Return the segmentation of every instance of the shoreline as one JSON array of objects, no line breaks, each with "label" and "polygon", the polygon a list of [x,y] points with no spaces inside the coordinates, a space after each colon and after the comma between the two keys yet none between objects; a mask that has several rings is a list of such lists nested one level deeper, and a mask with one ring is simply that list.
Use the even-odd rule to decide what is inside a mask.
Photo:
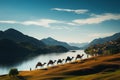
[{"label": "shoreline", "polygon": [[[107,75],[106,70],[107,72],[112,71],[115,73],[115,71],[120,71],[120,63],[119,65],[120,59],[120,53],[117,54],[104,56],[99,56],[92,58],[92,57],[88,59],[83,59],[82,61],[78,60],[74,62],[64,64],[56,66],[51,67],[44,69],[40,69],[29,71],[18,71],[21,73],[17,76],[22,76],[22,77],[27,79],[25,80],[45,80],[47,79],[52,80],[56,78],[61,79],[69,80],[69,78],[72,78],[82,76],[91,75],[101,73],[106,73]],[[6,75],[0,75],[0,80],[2,77],[6,77]],[[73,75],[73,77],[70,77],[70,75]],[[93,70],[92,72],[90,71]],[[113,77],[115,76],[114,74]],[[109,72],[111,73],[113,72]],[[119,75],[118,77],[120,77]],[[94,59],[95,58],[97,59]],[[27,77],[28,76],[30,77]]]}]

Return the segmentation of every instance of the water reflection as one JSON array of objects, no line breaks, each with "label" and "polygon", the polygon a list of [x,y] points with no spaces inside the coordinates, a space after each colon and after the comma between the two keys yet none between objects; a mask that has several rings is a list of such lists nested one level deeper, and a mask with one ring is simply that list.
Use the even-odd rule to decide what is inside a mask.
[{"label": "water reflection", "polygon": [[[33,68],[34,70],[36,65],[39,61],[43,63],[46,62],[46,63],[50,60],[67,59],[66,58],[68,57],[66,56],[75,57],[76,57],[77,54],[82,54],[80,55],[84,54],[83,59],[86,58],[87,58],[87,56],[84,52],[83,50],[76,50],[76,52],[72,52],[72,51],[64,53],[54,53],[50,54],[40,55],[34,58],[32,58],[28,60],[26,60],[17,64],[18,65],[6,66],[0,66],[0,75],[5,74],[7,74],[9,72],[9,68],[10,70],[13,66],[14,67],[21,71],[22,70],[30,70],[30,67],[33,71]],[[46,65],[43,67],[48,67]],[[76,59],[74,58],[74,59],[72,61]],[[65,63],[64,60],[63,63]],[[56,66],[56,63],[55,64]]]}]

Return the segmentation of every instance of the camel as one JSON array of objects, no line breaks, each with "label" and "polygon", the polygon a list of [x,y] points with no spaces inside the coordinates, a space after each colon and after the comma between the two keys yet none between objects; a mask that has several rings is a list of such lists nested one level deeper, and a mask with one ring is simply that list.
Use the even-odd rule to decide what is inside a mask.
[{"label": "camel", "polygon": [[36,68],[39,66],[43,67],[46,63],[42,64],[43,63],[39,62],[36,64]]},{"label": "camel", "polygon": [[70,58],[69,56],[67,57],[65,62],[69,61],[69,62],[75,57]]},{"label": "camel", "polygon": [[64,59],[60,60],[62,59],[58,59],[57,64],[61,63],[65,60]]},{"label": "camel", "polygon": [[57,60],[52,61],[54,60],[49,60],[48,64],[47,65],[48,67],[51,63],[52,66],[56,61]]},{"label": "camel", "polygon": [[79,55],[80,54],[77,55],[75,60],[77,60],[79,57],[81,59],[84,55],[85,54]]}]

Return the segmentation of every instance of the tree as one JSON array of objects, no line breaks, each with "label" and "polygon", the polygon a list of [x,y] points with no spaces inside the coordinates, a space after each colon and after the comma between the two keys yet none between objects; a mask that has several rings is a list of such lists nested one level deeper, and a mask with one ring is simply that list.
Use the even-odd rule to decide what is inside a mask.
[{"label": "tree", "polygon": [[10,76],[17,76],[19,73],[17,69],[16,68],[12,68],[11,70],[10,68],[9,75]]}]

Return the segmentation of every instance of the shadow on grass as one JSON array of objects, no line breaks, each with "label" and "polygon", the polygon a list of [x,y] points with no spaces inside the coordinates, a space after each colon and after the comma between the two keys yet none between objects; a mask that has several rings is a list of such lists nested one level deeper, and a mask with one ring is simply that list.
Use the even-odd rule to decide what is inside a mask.
[{"label": "shadow on grass", "polygon": [[[86,68],[83,68],[79,70],[71,71],[65,72],[66,75],[85,75],[98,73],[105,70],[109,68],[113,70],[119,69],[120,67],[120,65],[118,64],[100,64],[98,65]],[[89,66],[89,65],[88,64],[88,66]]]},{"label": "shadow on grass", "polygon": [[23,80],[27,80],[22,76],[17,76],[18,79]]}]

